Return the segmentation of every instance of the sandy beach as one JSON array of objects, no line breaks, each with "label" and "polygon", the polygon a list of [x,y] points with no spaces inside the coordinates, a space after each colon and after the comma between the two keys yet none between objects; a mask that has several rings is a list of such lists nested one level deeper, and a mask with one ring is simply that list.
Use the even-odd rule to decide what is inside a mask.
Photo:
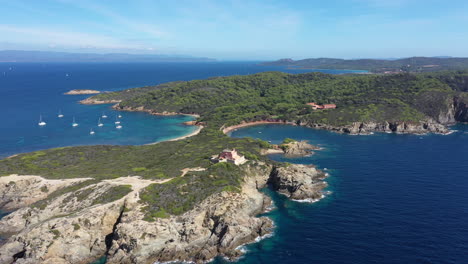
[{"label": "sandy beach", "polygon": [[254,121],[252,122],[248,122],[232,126],[227,127],[222,130],[224,134],[226,134],[240,128],[257,125],[270,124],[283,124],[294,125],[296,124],[292,122],[276,121]]},{"label": "sandy beach", "polygon": [[179,137],[173,139],[160,141],[147,144],[144,145],[152,145],[157,144],[161,142],[172,141],[176,141],[188,138],[196,135],[200,133],[200,132],[203,128],[203,126],[197,126],[197,129],[191,133],[183,136]]}]

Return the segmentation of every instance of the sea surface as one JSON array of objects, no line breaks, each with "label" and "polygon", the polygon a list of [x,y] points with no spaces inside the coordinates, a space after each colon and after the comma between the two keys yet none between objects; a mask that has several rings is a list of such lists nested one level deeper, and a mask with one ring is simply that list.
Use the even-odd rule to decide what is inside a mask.
[{"label": "sea surface", "polygon": [[[282,125],[262,125],[240,129],[232,133],[232,137],[253,137],[279,143],[286,137],[307,141],[324,148],[309,157],[289,159],[281,155],[272,155],[271,159],[296,163],[313,164],[330,174],[327,180],[329,194],[323,199],[312,204],[289,201],[283,196],[269,190],[265,190],[273,199],[277,209],[266,214],[273,219],[276,225],[273,236],[245,247],[247,254],[236,263],[305,263],[334,264],[357,263],[361,264],[374,263],[384,264],[407,263],[461,264],[468,262],[468,125],[458,125],[452,128],[457,131],[449,135],[403,135],[380,133],[368,136],[353,136],[302,127]],[[220,258],[213,263],[229,263]]]},{"label": "sea surface", "polygon": [[[116,129],[114,122],[118,113],[112,110],[110,105],[81,105],[76,102],[91,95],[64,95],[63,93],[73,89],[93,89],[103,91],[113,91],[173,81],[200,79],[218,76],[255,73],[265,71],[280,70],[292,73],[308,72],[312,70],[295,70],[278,67],[259,66],[257,62],[214,62],[212,63],[53,63],[0,63],[0,158],[23,152],[27,152],[55,147],[102,144],[144,144],[179,137],[194,131],[195,127],[186,126],[181,123],[193,119],[186,116],[164,117],[152,116],[146,113],[122,112],[121,124],[123,129]],[[107,115],[108,119],[102,119],[105,127],[97,128],[98,118],[103,114]],[[44,128],[38,125],[40,114],[47,124]],[[350,71],[321,70],[330,73],[345,73]],[[73,116],[79,125],[72,128]],[[63,118],[57,118],[59,110],[64,114]],[[91,128],[95,131],[95,135],[90,135]]]}]

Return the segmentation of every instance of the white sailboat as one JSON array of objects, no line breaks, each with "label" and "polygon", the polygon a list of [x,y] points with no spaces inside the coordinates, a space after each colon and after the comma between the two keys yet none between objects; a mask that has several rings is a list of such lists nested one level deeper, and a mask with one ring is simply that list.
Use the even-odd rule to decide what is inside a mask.
[{"label": "white sailboat", "polygon": [[101,117],[103,118],[107,118],[107,115],[105,115],[104,111]]},{"label": "white sailboat", "polygon": [[102,127],[103,125],[102,121],[101,123],[101,118],[99,118],[98,121],[98,127]]},{"label": "white sailboat", "polygon": [[78,123],[76,123],[75,118],[74,116],[73,119],[72,127],[77,127],[78,125]]},{"label": "white sailboat", "polygon": [[115,124],[120,124],[121,123],[120,119],[119,121],[117,116],[116,119]]},{"label": "white sailboat", "polygon": [[58,117],[59,118],[65,117],[64,116],[61,111],[62,110],[59,110]]},{"label": "white sailboat", "polygon": [[117,129],[121,129],[123,127],[121,125],[117,125],[116,128]]},{"label": "white sailboat", "polygon": [[90,135],[96,134],[95,133],[93,130],[93,129],[90,130]]},{"label": "white sailboat", "polygon": [[47,123],[42,120],[42,116],[40,114],[40,119],[38,125],[41,126],[45,126],[46,124]]},{"label": "white sailboat", "polygon": [[122,118],[122,114],[121,116],[119,113],[118,118]]}]

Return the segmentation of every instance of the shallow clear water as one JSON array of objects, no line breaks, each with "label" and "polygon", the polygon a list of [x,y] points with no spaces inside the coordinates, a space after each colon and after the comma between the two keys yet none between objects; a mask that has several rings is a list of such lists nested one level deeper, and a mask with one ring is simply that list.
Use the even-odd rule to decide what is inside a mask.
[{"label": "shallow clear water", "polygon": [[[327,168],[330,194],[321,201],[311,204],[292,202],[273,192],[266,190],[273,198],[278,209],[267,214],[276,222],[274,236],[247,246],[248,253],[238,263],[421,263],[467,263],[468,239],[468,125],[459,125],[453,128],[459,131],[449,135],[430,135],[422,136],[412,135],[378,134],[367,136],[353,136],[306,128],[282,125],[264,125],[240,129],[231,134],[235,137],[253,137],[279,143],[286,137],[309,141],[324,148],[313,156],[294,159],[287,159],[280,155],[272,155],[272,159],[297,163],[314,164],[323,169]],[[221,258],[213,263],[226,263]]]},{"label": "shallow clear water", "polygon": [[[72,64],[54,63],[43,64],[37,63],[0,63],[0,158],[21,152],[26,152],[49,148],[76,145],[109,144],[142,144],[174,138],[192,132],[195,128],[182,125],[181,123],[191,119],[187,116],[167,117],[157,117],[144,113],[122,112],[122,130],[117,130],[114,123],[117,112],[112,110],[109,105],[81,105],[76,102],[90,95],[62,95],[68,91],[74,89],[94,89],[102,91],[112,91],[173,81],[199,79],[217,76],[254,73],[263,71],[282,70],[293,73],[307,72],[311,70],[296,70],[259,66],[253,62],[218,62],[214,63],[79,63]],[[101,129],[97,127],[98,118],[104,111],[109,118],[101,120],[106,124]],[[43,120],[48,124],[44,127],[38,127],[39,115],[43,115]],[[74,128],[70,125],[74,116],[79,126]],[[56,118],[59,110],[65,115],[62,119]],[[345,73],[345,71],[324,71],[331,73]],[[89,135],[90,129],[94,129],[95,135]]]}]

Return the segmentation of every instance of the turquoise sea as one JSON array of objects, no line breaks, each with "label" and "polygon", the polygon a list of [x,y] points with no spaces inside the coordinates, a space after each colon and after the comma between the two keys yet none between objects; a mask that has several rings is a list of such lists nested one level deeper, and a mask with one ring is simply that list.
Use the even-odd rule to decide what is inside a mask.
[{"label": "turquoise sea", "polygon": [[[145,113],[122,112],[122,129],[116,130],[115,124],[117,112],[112,110],[109,105],[79,105],[78,101],[88,97],[90,95],[64,95],[63,93],[73,89],[93,89],[103,91],[112,91],[173,81],[200,79],[218,76],[255,73],[263,71],[282,70],[293,73],[307,72],[311,70],[290,70],[279,67],[268,67],[260,66],[255,62],[215,62],[213,63],[71,63],[0,63],[0,154],[0,158],[18,153],[65,146],[103,144],[143,144],[175,138],[192,132],[195,128],[180,124],[192,118],[186,116],[164,117],[151,116]],[[109,117],[102,120],[105,127],[97,128],[98,119],[103,113]],[[44,128],[38,126],[40,114],[47,124]],[[323,70],[330,73],[345,73],[346,71]],[[73,116],[79,125],[72,128]],[[64,114],[63,118],[57,118],[59,110]],[[90,135],[91,128],[95,131],[95,135]]]}]

